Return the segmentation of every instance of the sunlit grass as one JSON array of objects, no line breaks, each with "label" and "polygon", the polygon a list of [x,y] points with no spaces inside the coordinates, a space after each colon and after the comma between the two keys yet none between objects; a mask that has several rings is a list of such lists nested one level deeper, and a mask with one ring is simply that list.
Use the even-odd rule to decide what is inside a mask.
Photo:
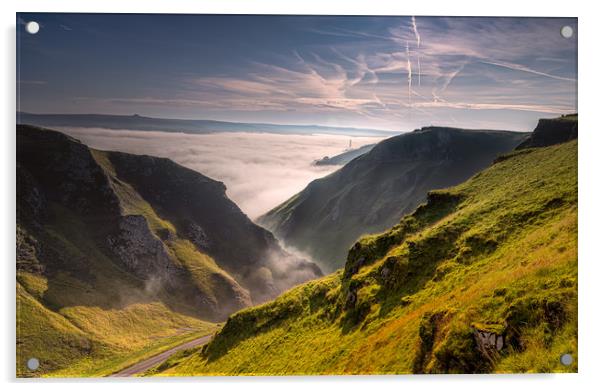
[{"label": "sunlit grass", "polygon": [[[577,360],[569,367],[562,366],[558,358],[564,353],[577,354],[577,141],[561,145],[512,153],[463,184],[444,191],[388,232],[364,238],[350,256],[345,273],[339,272],[293,289],[271,303],[244,310],[232,316],[217,337],[206,348],[178,355],[155,371],[154,375],[233,375],[381,374],[425,372],[572,372],[577,370]],[[473,334],[475,328],[504,334],[507,338],[505,348],[491,361],[486,360],[476,349]],[[434,330],[428,345],[419,330],[430,325]],[[358,297],[351,309],[345,305],[352,288]],[[354,274],[349,262],[362,258],[362,265]]]}]

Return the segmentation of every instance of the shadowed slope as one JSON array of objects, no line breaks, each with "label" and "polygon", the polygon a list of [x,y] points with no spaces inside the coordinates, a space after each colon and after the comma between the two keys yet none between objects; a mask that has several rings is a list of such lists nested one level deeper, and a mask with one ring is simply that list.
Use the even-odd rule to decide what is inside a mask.
[{"label": "shadowed slope", "polygon": [[171,343],[188,335],[210,330],[215,327],[199,319],[217,321],[250,304],[269,299],[293,284],[321,275],[316,266],[284,252],[270,233],[252,223],[226,196],[224,185],[166,159],[93,150],[76,140],[58,132],[27,126],[17,126],[17,295],[19,326],[17,338],[18,372],[21,377],[29,374],[24,366],[28,356],[43,359],[40,374],[61,370],[63,374],[84,375],[91,372],[83,368],[95,361],[100,364],[139,351],[158,347],[158,341],[168,338]]},{"label": "shadowed slope", "polygon": [[390,138],[379,143],[369,152],[353,160],[339,170],[328,176],[311,182],[304,190],[260,218],[258,222],[268,228],[287,245],[307,253],[324,269],[330,271],[342,266],[348,249],[362,234],[380,232],[394,224],[404,215],[412,211],[419,203],[424,201],[428,190],[446,187],[460,183],[487,166],[500,154],[511,150],[525,138],[528,134],[499,131],[488,131],[433,127],[428,127],[413,132]]}]

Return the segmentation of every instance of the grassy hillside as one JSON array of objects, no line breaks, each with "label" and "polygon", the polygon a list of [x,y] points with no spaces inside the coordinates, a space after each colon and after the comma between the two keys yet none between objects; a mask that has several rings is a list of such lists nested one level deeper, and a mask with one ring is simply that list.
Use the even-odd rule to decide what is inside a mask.
[{"label": "grassy hillside", "polygon": [[[281,249],[271,234],[253,223],[226,197],[224,185],[165,159],[92,150],[76,140],[57,132],[28,126],[17,126],[17,376],[100,376],[118,370],[140,358],[182,342],[214,331],[217,323],[233,312],[251,304],[252,300],[273,297],[296,278],[299,271],[310,277],[315,265],[292,257]],[[282,267],[273,273],[262,269],[266,265],[277,267],[280,254],[296,269]],[[31,356],[40,359],[40,369],[34,373],[26,369],[26,362]],[[253,275],[254,270],[266,278],[260,280]],[[285,279],[277,273],[288,273]]]},{"label": "grassy hillside", "polygon": [[402,216],[412,212],[425,198],[428,191],[459,184],[486,167],[499,155],[511,151],[529,134],[503,131],[474,130],[440,127],[427,127],[381,141],[368,152],[351,161],[339,170],[325,177],[313,181],[302,191],[260,218],[258,222],[268,228],[287,245],[308,254],[325,270],[331,272],[343,266],[347,252],[360,236],[383,231],[398,222]]},{"label": "grassy hillside", "polygon": [[[31,227],[35,234],[31,235],[22,227],[30,224],[18,225],[18,240],[23,241],[18,248],[17,295],[17,376],[99,376],[112,373],[141,355],[162,351],[177,342],[213,332],[218,326],[198,318],[212,319],[214,315],[196,307],[185,298],[184,294],[199,294],[192,285],[182,287],[182,294],[174,294],[162,287],[151,289],[146,280],[133,276],[103,252],[92,238],[91,230],[71,212],[51,203],[46,208],[48,214],[53,215],[40,227]],[[34,373],[27,370],[24,363],[31,357],[39,358],[42,367]],[[23,249],[32,244],[31,256],[25,257]],[[204,286],[205,292],[212,294],[212,287]],[[26,258],[29,264],[18,264]]]},{"label": "grassy hillside", "polygon": [[[153,371],[159,375],[245,374],[262,375],[435,373],[522,372],[576,372],[577,363],[577,140],[558,145],[515,151],[500,158],[490,167],[458,186],[429,193],[426,202],[388,231],[361,239],[351,249],[344,269],[293,289],[272,302],[241,311],[230,317],[215,339],[202,349],[178,355]],[[559,358],[562,353],[571,353],[575,360],[568,368],[560,364]]]},{"label": "grassy hillside", "polygon": [[[137,303],[118,309],[109,310],[98,307],[79,306],[63,308],[55,312],[44,306],[43,301],[35,294],[48,283],[45,278],[25,273],[19,273],[17,285],[17,377],[40,376],[103,376],[108,375],[180,343],[214,332],[219,327],[215,324],[173,312],[160,302]],[[41,365],[40,370],[33,372],[28,370],[24,364],[31,357],[39,358]]]}]

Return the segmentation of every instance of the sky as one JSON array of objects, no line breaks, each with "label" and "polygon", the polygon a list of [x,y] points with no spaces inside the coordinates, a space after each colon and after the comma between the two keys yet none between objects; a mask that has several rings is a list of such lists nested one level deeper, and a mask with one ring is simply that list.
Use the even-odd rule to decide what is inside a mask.
[{"label": "sky", "polygon": [[352,139],[354,147],[375,143],[383,139],[375,137],[350,137],[338,135],[290,135],[267,133],[255,133],[245,132],[204,134],[200,135],[165,132],[144,132],[128,130],[113,130],[97,128],[61,128],[60,130],[78,139],[87,145],[100,150],[115,150],[137,154],[145,154],[169,158],[182,165],[202,173],[225,184],[227,188],[227,194],[250,218],[255,219],[299,192],[311,181],[335,171],[341,166],[324,165],[316,166],[311,163],[325,156],[333,156],[344,151]]},{"label": "sky", "polygon": [[[76,113],[137,114],[156,117],[362,127],[401,131],[432,125],[529,131],[533,129],[539,119],[577,111],[577,21],[573,18],[455,18],[411,16],[386,17],[191,15],[73,14],[22,14],[17,14],[18,110],[36,113]],[[41,25],[36,35],[25,33],[24,24],[32,19]],[[565,24],[573,27],[575,35],[567,40],[559,32]]]}]

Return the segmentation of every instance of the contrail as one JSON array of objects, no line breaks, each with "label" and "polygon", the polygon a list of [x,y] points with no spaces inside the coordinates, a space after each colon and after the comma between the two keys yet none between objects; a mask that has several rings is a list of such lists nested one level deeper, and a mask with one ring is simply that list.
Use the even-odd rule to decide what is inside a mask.
[{"label": "contrail", "polygon": [[559,80],[575,82],[577,81],[576,79],[554,75],[547,73],[535,70],[522,65],[505,62],[495,61],[486,61],[484,60],[479,62],[491,65],[505,68],[513,70],[525,72],[554,79]]},{"label": "contrail", "polygon": [[411,108],[411,101],[412,81],[412,70],[410,54],[409,46],[409,42],[407,40],[406,43],[406,52],[407,62],[408,82],[408,102]]},{"label": "contrail", "polygon": [[415,34],[417,46],[420,47],[421,38],[417,28],[415,16],[412,16],[411,18],[412,22],[412,26],[414,34]]},{"label": "contrail", "polygon": [[416,43],[418,52],[417,56],[418,70],[418,84],[420,87],[421,83],[421,71],[420,56],[420,52],[421,38],[417,28],[416,20],[415,16],[411,16],[412,28],[416,39]]}]

